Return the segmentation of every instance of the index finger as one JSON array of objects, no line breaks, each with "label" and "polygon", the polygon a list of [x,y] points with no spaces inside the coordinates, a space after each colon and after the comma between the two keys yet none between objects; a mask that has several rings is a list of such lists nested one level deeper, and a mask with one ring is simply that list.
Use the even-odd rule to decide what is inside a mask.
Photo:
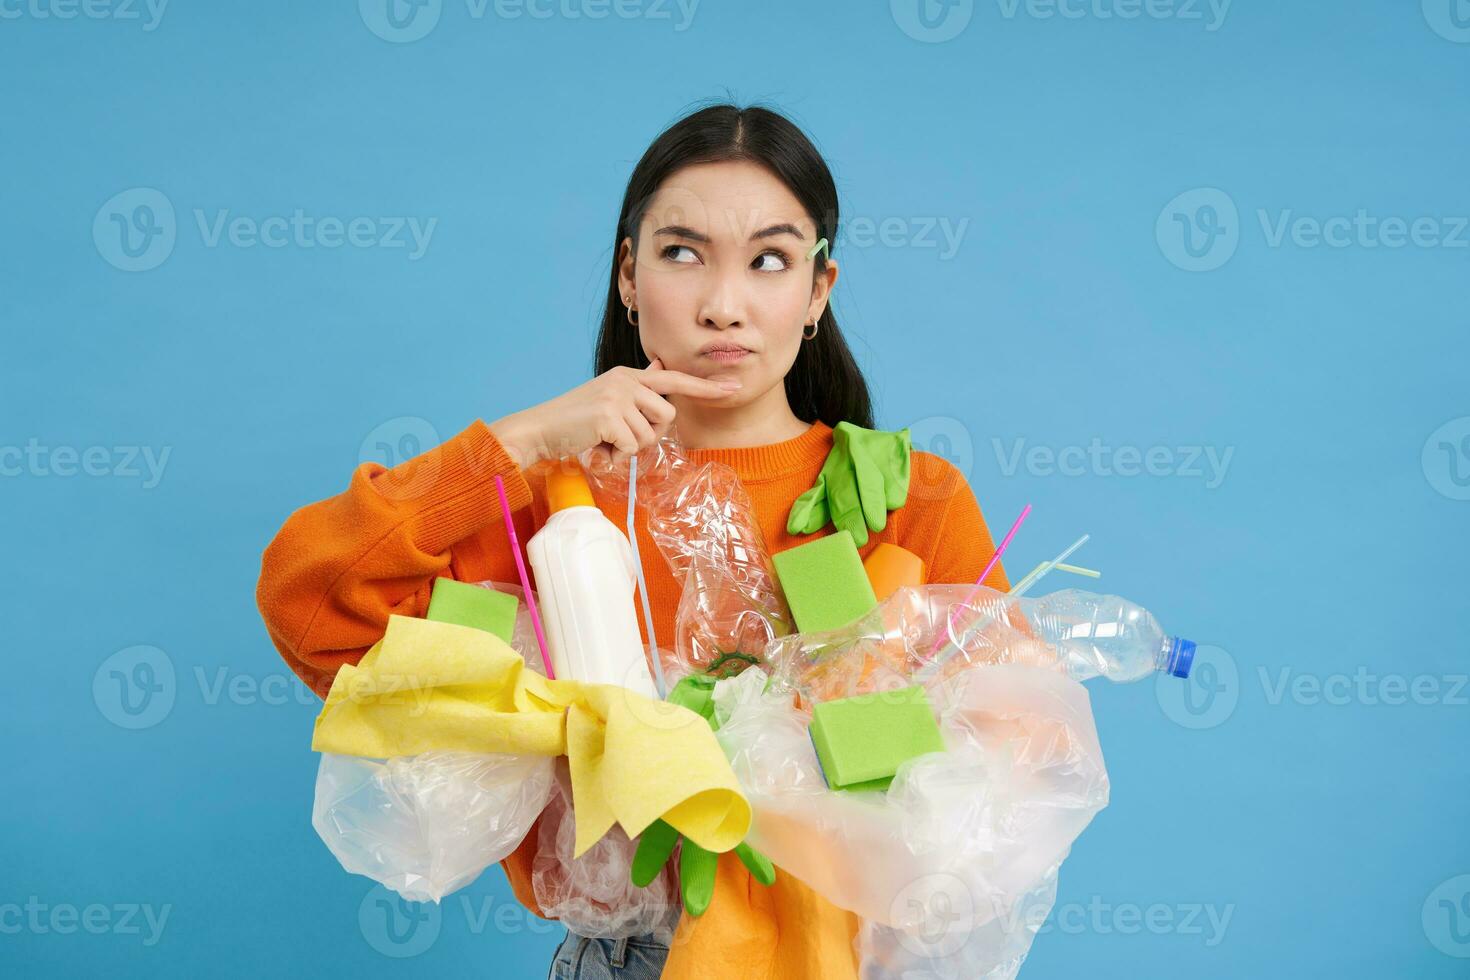
[{"label": "index finger", "polygon": [[743,387],[736,381],[718,382],[675,371],[664,369],[655,371],[643,371],[640,381],[648,388],[661,395],[680,394],[698,398],[722,398]]}]

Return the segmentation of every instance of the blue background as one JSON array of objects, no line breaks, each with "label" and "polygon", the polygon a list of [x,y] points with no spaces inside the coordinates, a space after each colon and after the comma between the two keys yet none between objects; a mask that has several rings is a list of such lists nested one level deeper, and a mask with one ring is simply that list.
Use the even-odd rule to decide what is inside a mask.
[{"label": "blue background", "polygon": [[[1235,3],[1223,21],[1158,16],[1061,18],[991,0],[952,9],[931,41],[903,5],[700,4],[686,27],[677,6],[633,3],[630,17],[504,17],[450,0],[422,40],[384,41],[354,3],[169,4],[160,21],[37,16],[53,8],[7,1],[0,23],[0,162],[4,202],[0,249],[0,447],[107,447],[107,476],[17,458],[0,483],[7,620],[0,726],[7,750],[0,903],[110,907],[103,935],[23,927],[0,932],[0,971],[13,975],[543,975],[560,930],[530,928],[497,869],[429,914],[430,942],[394,946],[365,879],[344,873],[311,830],[313,698],[288,675],[253,604],[260,553],[291,509],[339,491],[378,438],[403,449],[548,398],[586,378],[622,183],[650,139],[698,98],[768,100],[810,131],[837,177],[847,219],[898,219],[888,241],[841,240],[835,309],[875,388],[883,427],[914,424],[916,440],[963,465],[997,536],[1027,501],[1036,508],[1006,561],[1014,578],[1085,531],[1094,537],[1076,559],[1202,646],[1203,668],[1189,687],[1091,684],[1114,796],[1063,866],[1057,910],[1023,977],[1464,976],[1470,944],[1469,813],[1465,617],[1470,412],[1466,231],[1460,248],[1273,245],[1259,215],[1435,218],[1447,236],[1470,210],[1470,43],[1416,3]],[[291,215],[437,218],[428,248],[209,246],[194,217]],[[155,269],[124,272],[118,241],[92,228],[106,201],[133,188],[156,188],[176,209],[176,246]],[[139,645],[175,676],[162,717],[137,731],[123,728],[109,657]],[[1086,447],[1095,437],[1108,447],[1170,447],[1168,474],[1126,476],[1097,463],[1069,476],[1012,449]],[[1215,187],[1238,209],[1234,255],[1213,271],[1185,271],[1181,221],[1203,236],[1229,218],[1172,199]],[[170,910],[160,938],[128,931],[114,905]],[[124,446],[170,451],[160,480],[128,475]],[[1387,676],[1437,687],[1427,703],[1383,704]],[[1220,480],[1186,466],[1189,446],[1233,452]],[[965,230],[953,255],[922,226],[946,221]],[[1174,925],[1138,929],[1129,907]]]}]

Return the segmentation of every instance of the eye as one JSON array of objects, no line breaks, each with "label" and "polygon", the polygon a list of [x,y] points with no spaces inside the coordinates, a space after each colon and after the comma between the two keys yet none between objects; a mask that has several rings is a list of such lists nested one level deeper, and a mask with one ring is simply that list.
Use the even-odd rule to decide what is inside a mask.
[{"label": "eye", "polygon": [[[783,271],[790,267],[790,257],[785,253],[779,250],[769,250],[762,253],[756,259],[758,271],[776,272]],[[767,258],[774,259],[780,264],[774,267],[760,264]]]},{"label": "eye", "polygon": [[664,247],[661,251],[661,256],[666,260],[676,262],[683,264],[689,264],[689,260],[675,258],[675,254],[681,251],[688,252],[691,256],[695,255],[694,251],[686,245],[675,244]]}]

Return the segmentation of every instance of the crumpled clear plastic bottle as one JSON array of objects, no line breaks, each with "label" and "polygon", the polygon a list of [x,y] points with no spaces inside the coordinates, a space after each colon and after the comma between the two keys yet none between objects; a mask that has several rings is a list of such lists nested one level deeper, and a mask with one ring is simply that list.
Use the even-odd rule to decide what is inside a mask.
[{"label": "crumpled clear plastic bottle", "polygon": [[[684,455],[676,438],[670,434],[638,455],[636,499],[639,509],[646,513],[648,531],[682,590],[672,647],[676,661],[667,672],[674,677],[700,672],[729,677],[758,662],[770,639],[790,632],[792,621],[749,497],[732,468],[719,463],[695,463]],[[590,452],[583,454],[582,464],[598,496],[627,503],[629,467]]]},{"label": "crumpled clear plastic bottle", "polygon": [[921,683],[930,688],[941,679],[959,674],[976,665],[1013,663],[1052,667],[1080,681],[1101,675],[1117,682],[1134,681],[1161,671],[1186,678],[1193,659],[1195,643],[1165,633],[1150,613],[1126,599],[1071,589],[1036,597],[1013,596],[985,587],[943,584],[901,589],[855,622],[831,631],[790,634],[773,640],[764,657],[778,683],[799,693],[805,701],[817,702]]},{"label": "crumpled clear plastic bottle", "polygon": [[942,628],[935,645],[917,677],[924,681],[956,654],[965,662],[1023,662],[1035,656],[1034,641],[1047,646],[1056,665],[1076,680],[1086,680],[1100,676],[1116,682],[1132,682],[1163,671],[1187,679],[1197,645],[1193,641],[1166,634],[1149,611],[1122,597],[1069,588],[1041,596],[1015,596],[983,587],[973,591],[963,603],[952,605],[938,623]]}]

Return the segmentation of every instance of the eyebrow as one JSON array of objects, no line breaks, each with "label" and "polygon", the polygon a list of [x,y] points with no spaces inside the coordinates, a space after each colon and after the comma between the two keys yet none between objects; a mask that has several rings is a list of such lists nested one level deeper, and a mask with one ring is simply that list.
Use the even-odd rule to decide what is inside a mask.
[{"label": "eyebrow", "polygon": [[[759,239],[772,237],[783,234],[789,234],[804,242],[804,236],[792,223],[778,223],[753,233],[750,237],[751,241]],[[702,243],[709,243],[710,239],[705,235],[686,226],[678,225],[668,225],[655,230],[654,235],[668,235],[685,238]]]}]

